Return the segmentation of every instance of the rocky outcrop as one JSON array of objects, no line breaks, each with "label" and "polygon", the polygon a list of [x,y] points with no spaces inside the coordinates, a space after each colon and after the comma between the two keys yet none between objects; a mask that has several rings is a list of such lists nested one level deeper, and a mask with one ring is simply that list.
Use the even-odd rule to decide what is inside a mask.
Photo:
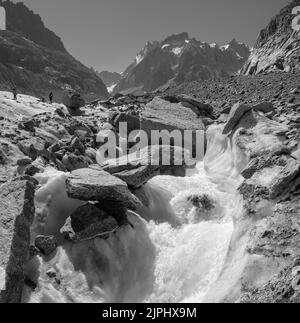
[{"label": "rocky outcrop", "polygon": [[300,64],[299,60],[300,50],[300,39],[299,34],[300,30],[299,23],[297,28],[293,29],[293,21],[297,22],[297,16],[299,12],[293,12],[293,9],[300,5],[300,0],[295,0],[280,11],[280,13],[274,17],[266,28],[261,31],[256,43],[253,51],[250,56],[249,60],[245,65],[241,73],[253,75],[264,72],[277,71],[295,72],[300,70]]},{"label": "rocky outcrop", "polygon": [[14,3],[10,1],[4,1],[0,0],[0,6],[4,7],[6,11],[7,30],[24,35],[25,37],[42,46],[46,47],[50,49],[66,52],[66,50],[60,38],[47,28],[45,26],[40,16],[32,11],[22,2]]},{"label": "rocky outcrop", "polygon": [[220,46],[216,44],[209,44],[189,38],[188,33],[184,33],[171,36],[162,41],[148,42],[141,52],[137,55],[135,60],[124,72],[121,79],[114,89],[114,93],[144,93],[168,86],[168,84],[174,82],[179,84],[196,80],[205,80],[235,74],[243,65],[249,57],[250,51],[246,45],[239,43],[235,40],[224,46]]},{"label": "rocky outcrop", "polygon": [[17,179],[1,186],[0,199],[0,272],[2,277],[1,281],[4,285],[0,286],[1,294],[0,301],[6,303],[17,303],[21,301],[23,287],[25,276],[25,267],[29,259],[30,237],[30,227],[33,221],[35,212],[34,201],[35,188],[37,183],[33,179],[27,178],[22,179]]},{"label": "rocky outcrop", "polygon": [[75,59],[67,52],[60,38],[45,27],[40,17],[31,11],[22,3],[14,3],[10,1],[1,1],[0,5],[6,8],[7,16],[7,31],[0,31],[0,81],[1,89],[5,89],[11,91],[12,83],[17,89],[19,93],[27,93],[42,98],[48,98],[50,92],[54,92],[54,102],[62,102],[63,87],[67,84],[74,88],[80,88],[81,92],[87,99],[106,98],[108,94],[106,87],[98,75]]},{"label": "rocky outcrop", "polygon": [[[300,236],[298,221],[299,207],[300,163],[292,155],[286,144],[286,136],[288,132],[288,127],[266,117],[258,111],[252,109],[242,115],[236,123],[229,137],[234,146],[249,159],[249,163],[242,172],[244,179],[238,190],[242,196],[245,213],[242,217],[236,220],[236,225],[225,269],[213,290],[221,290],[222,298],[218,301],[227,302],[293,302],[299,299],[299,294],[297,286],[299,279],[297,272],[297,264],[299,260],[299,253],[298,249]],[[232,275],[232,269],[239,273],[230,289],[225,292],[221,284]],[[236,262],[236,257],[242,259],[237,269]]]}]

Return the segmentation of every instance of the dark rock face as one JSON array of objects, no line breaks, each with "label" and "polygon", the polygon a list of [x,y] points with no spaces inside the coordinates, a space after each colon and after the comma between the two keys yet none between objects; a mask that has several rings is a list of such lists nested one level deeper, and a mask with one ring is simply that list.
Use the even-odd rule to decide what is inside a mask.
[{"label": "dark rock face", "polygon": [[72,227],[76,233],[77,233],[84,230],[89,226],[103,220],[104,219],[108,217],[108,215],[103,211],[98,208],[94,205],[90,203],[87,204],[82,206],[77,209],[71,216],[71,221]]},{"label": "dark rock face", "polygon": [[15,3],[8,1],[4,1],[0,0],[0,5],[6,9],[7,30],[23,35],[27,38],[40,45],[47,48],[61,51],[66,52],[66,50],[60,38],[53,33],[53,32],[46,28],[40,16],[36,14],[30,10],[21,2]]},{"label": "dark rock face", "polygon": [[270,185],[270,196],[273,200],[274,199],[280,196],[285,192],[287,192],[290,188],[291,183],[300,175],[300,162],[295,161],[294,159],[290,159],[289,161],[288,159],[287,165],[281,171],[273,180]]},{"label": "dark rock face", "polygon": [[54,100],[60,102],[64,85],[68,84],[73,88],[79,87],[84,95],[89,99],[101,98],[105,98],[109,95],[104,84],[97,74],[83,65],[71,56],[66,50],[60,38],[45,27],[40,17],[32,12],[22,3],[15,3],[8,1],[0,1],[0,5],[6,8],[7,16],[7,31],[0,31],[0,84],[2,89],[11,90],[11,81],[14,80],[14,85],[19,92],[32,94],[38,97],[48,97],[51,90],[54,94]]},{"label": "dark rock face", "polygon": [[249,48],[245,45],[233,40],[226,46],[220,46],[216,44],[209,45],[209,44],[200,42],[195,39],[190,39],[187,33],[180,34],[171,36],[160,42],[148,42],[144,48],[137,56],[135,60],[124,72],[121,79],[115,88],[113,92],[138,93],[152,91],[166,85],[172,81],[178,84],[191,81],[198,80],[202,81],[216,77],[227,76],[234,74],[241,68],[248,58],[250,53]]},{"label": "dark rock face", "polygon": [[7,303],[17,303],[21,301],[22,292],[24,280],[24,272],[26,263],[29,259],[30,239],[30,227],[33,221],[35,212],[34,201],[34,196],[36,184],[35,180],[29,179],[19,179],[6,183],[1,187],[0,198],[0,270],[4,273],[5,281],[5,286],[1,286],[1,296],[0,301]]},{"label": "dark rock face", "polygon": [[61,232],[67,240],[74,242],[84,241],[93,239],[97,237],[104,239],[108,238],[110,233],[114,231],[119,228],[118,223],[115,218],[109,215],[104,211],[103,211],[95,205],[89,203],[79,208],[67,219],[65,226],[61,230]]},{"label": "dark rock face", "polygon": [[299,28],[298,32],[292,28],[292,23],[296,16],[292,12],[294,8],[300,5],[300,0],[295,0],[281,10],[279,14],[274,17],[266,28],[261,31],[249,60],[245,65],[242,71],[245,74],[255,74],[277,70],[283,70],[289,72],[296,71],[300,71],[300,64],[299,60],[300,50],[300,45]]}]

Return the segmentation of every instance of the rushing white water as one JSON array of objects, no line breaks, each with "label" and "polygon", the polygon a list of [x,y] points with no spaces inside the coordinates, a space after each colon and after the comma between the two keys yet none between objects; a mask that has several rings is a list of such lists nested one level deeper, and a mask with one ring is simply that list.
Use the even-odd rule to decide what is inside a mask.
[{"label": "rushing white water", "polygon": [[[150,206],[145,214],[137,215],[130,212],[129,219],[134,228],[126,225],[105,240],[99,238],[76,244],[65,244],[58,248],[56,255],[51,259],[35,259],[28,265],[28,274],[34,281],[39,280],[38,287],[34,293],[26,287],[24,293],[24,302],[201,302],[221,273],[225,261],[234,227],[234,220],[242,211],[241,197],[235,191],[240,181],[239,172],[246,161],[243,155],[231,145],[228,139],[221,135],[217,127],[208,133],[208,150],[204,162],[199,162],[196,169],[192,170],[186,177],[159,176],[154,178],[145,186],[144,191],[149,200]],[[37,192],[37,201],[48,211],[44,226],[44,232],[53,233],[61,227],[62,223],[81,202],[68,199],[65,193],[63,173],[53,174],[53,171],[44,174],[38,179],[45,185]],[[35,224],[34,231],[42,230]]]}]

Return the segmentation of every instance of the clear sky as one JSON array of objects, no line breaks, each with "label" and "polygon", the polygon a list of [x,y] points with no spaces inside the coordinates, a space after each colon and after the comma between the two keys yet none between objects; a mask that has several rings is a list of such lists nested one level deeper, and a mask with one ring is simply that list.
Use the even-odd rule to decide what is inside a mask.
[{"label": "clear sky", "polygon": [[252,46],[259,32],[280,9],[290,2],[289,0],[22,0],[29,8],[40,14],[46,26],[61,37],[68,51],[82,62],[89,67],[93,67],[100,71],[107,70],[121,72],[131,63],[137,53],[147,41],[161,40],[172,34],[184,32],[188,32],[191,37],[211,43],[215,42],[222,44],[229,42],[233,37]]}]

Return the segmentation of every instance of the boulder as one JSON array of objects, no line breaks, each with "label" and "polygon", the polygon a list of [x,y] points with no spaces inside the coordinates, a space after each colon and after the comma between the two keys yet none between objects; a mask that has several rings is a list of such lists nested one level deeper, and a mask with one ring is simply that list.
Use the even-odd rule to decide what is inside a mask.
[{"label": "boulder", "polygon": [[5,164],[8,162],[8,158],[4,151],[0,148],[0,164],[4,165]]},{"label": "boulder", "polygon": [[25,157],[17,160],[17,165],[21,167],[27,166],[31,164],[32,163],[32,159],[28,157]]},{"label": "boulder", "polygon": [[189,152],[179,147],[165,146],[149,146],[144,148],[138,153],[133,153],[129,155],[123,156],[117,159],[109,160],[102,165],[102,169],[119,178],[126,182],[130,188],[137,189],[154,177],[162,173],[172,170],[174,171],[183,169],[187,166],[191,167],[195,165],[195,161],[191,161]]},{"label": "boulder", "polygon": [[28,178],[18,179],[1,186],[0,197],[0,275],[2,276],[0,290],[1,291],[0,302],[9,303],[17,303],[21,301],[26,265],[29,259],[30,239],[30,227],[33,221],[35,213],[34,198],[35,190],[37,183],[35,180]]},{"label": "boulder", "polygon": [[43,255],[48,256],[50,255],[57,249],[58,245],[57,239],[53,236],[37,236],[35,240],[35,246],[40,250]]},{"label": "boulder", "polygon": [[89,166],[89,162],[87,160],[84,156],[79,156],[74,154],[70,154],[68,153],[64,155],[62,161],[63,165],[65,166],[68,171],[71,171],[82,168],[85,168]]},{"label": "boulder", "polygon": [[85,101],[81,96],[80,94],[75,92],[75,91],[68,90],[63,92],[62,102],[64,103],[67,108],[78,110],[79,109],[85,105]]},{"label": "boulder", "polygon": [[61,232],[66,239],[73,242],[77,242],[89,240],[96,238],[108,239],[110,233],[115,231],[119,227],[118,222],[114,218],[98,208],[94,205],[89,203],[77,209],[66,222],[64,226],[61,230]]},{"label": "boulder", "polygon": [[[200,117],[191,109],[183,106],[177,103],[171,103],[156,96],[152,101],[147,104],[139,116],[123,113],[113,113],[110,118],[111,124],[118,130],[121,122],[125,122],[127,126],[127,137],[130,133],[130,144],[134,145],[139,142],[138,135],[139,129],[142,136],[147,135],[147,141],[144,145],[177,145],[188,149],[199,156],[199,153],[203,154],[205,149],[205,131],[206,127],[204,123],[204,117]],[[174,138],[174,134],[178,136],[179,144]],[[190,132],[185,133],[186,129]]]},{"label": "boulder", "polygon": [[223,134],[226,135],[230,134],[234,129],[241,119],[246,113],[252,109],[251,107],[243,104],[237,103],[232,107],[229,115],[228,120],[224,127]]},{"label": "boulder", "polygon": [[18,147],[22,153],[34,160],[39,156],[44,155],[44,154],[46,151],[45,147],[45,143],[42,139],[35,137],[31,137],[33,138],[23,140],[18,143]]},{"label": "boulder", "polygon": [[95,168],[86,168],[73,171],[68,177],[66,181],[67,194],[71,198],[86,201],[106,201],[119,202],[129,209],[136,210],[141,204],[139,200],[130,192],[126,183],[118,178],[113,176],[99,168],[93,167]]},{"label": "boulder", "polygon": [[90,159],[93,163],[96,163],[96,159],[97,151],[95,149],[91,148],[87,148],[85,152],[85,156]]},{"label": "boulder", "polygon": [[89,203],[87,203],[74,211],[71,216],[71,224],[74,231],[76,233],[83,231],[91,225],[101,221],[110,216],[105,212],[103,211],[98,208],[93,204]]},{"label": "boulder", "polygon": [[257,172],[267,167],[285,167],[287,163],[287,157],[284,155],[279,155],[266,153],[266,154],[258,156],[250,160],[250,161],[246,167],[241,173],[241,174],[245,179],[249,179],[250,178]]},{"label": "boulder", "polygon": [[85,147],[81,140],[77,137],[75,137],[71,140],[70,147],[75,153],[75,151],[79,151],[80,153],[84,154],[85,150]]},{"label": "boulder", "polygon": [[265,113],[266,114],[272,112],[276,111],[275,110],[275,109],[272,103],[270,102],[264,102],[260,103],[252,107],[254,110]]},{"label": "boulder", "polygon": [[298,160],[299,162],[300,160],[300,146],[292,153],[292,157]]},{"label": "boulder", "polygon": [[277,198],[290,188],[291,183],[295,180],[296,177],[300,175],[300,162],[295,161],[294,159],[290,159],[287,163],[287,164],[272,181],[270,185],[270,198],[273,199]]},{"label": "boulder", "polygon": [[20,122],[19,121],[18,127],[19,129],[24,130],[30,132],[35,132],[35,128],[37,125],[34,121],[29,119],[30,120],[24,120]]},{"label": "boulder", "polygon": [[142,130],[146,132],[150,139],[152,129],[153,130],[166,130],[168,131],[179,130],[183,133],[184,130],[190,130],[194,131],[201,130],[205,131],[205,127],[202,121],[194,111],[179,104],[175,103],[171,103],[156,96],[151,102],[147,104],[140,117],[124,113],[117,114],[115,113],[110,116],[110,121],[115,128],[118,129],[121,122],[126,122],[127,124],[128,134],[134,130]]},{"label": "boulder", "polygon": [[31,165],[26,166],[24,173],[26,175],[33,176],[38,173],[42,172],[44,170],[42,170],[38,167],[34,165],[30,164]]},{"label": "boulder", "polygon": [[186,108],[179,104],[169,102],[162,99],[156,96],[151,102],[147,104],[141,116],[141,129],[145,131],[150,134],[151,130],[167,130],[171,131],[177,129],[182,131],[187,130],[205,130],[205,127],[203,123],[200,118],[198,118],[197,114],[190,109]]},{"label": "boulder", "polygon": [[[118,113],[114,112],[116,113],[111,113],[109,119],[110,123],[119,131],[119,127],[120,123],[126,123],[127,127],[127,131],[128,131],[127,135],[129,135],[129,133],[135,130],[139,130],[140,128],[140,121],[139,117],[131,115],[132,114],[122,113]],[[112,130],[110,129],[109,129],[107,130]]]},{"label": "boulder", "polygon": [[191,97],[187,95],[181,94],[182,95],[177,95],[176,97],[180,103],[184,106],[188,108],[191,108],[198,116],[207,117],[213,117],[213,108],[212,106],[208,104],[204,104],[204,103],[200,101],[195,98]]}]

